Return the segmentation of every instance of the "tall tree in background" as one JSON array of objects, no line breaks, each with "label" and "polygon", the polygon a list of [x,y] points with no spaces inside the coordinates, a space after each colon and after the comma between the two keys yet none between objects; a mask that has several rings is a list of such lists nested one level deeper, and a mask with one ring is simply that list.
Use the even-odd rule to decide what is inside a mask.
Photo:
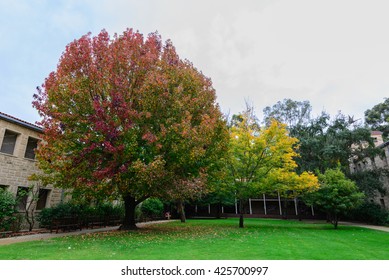
[{"label": "tall tree in background", "polygon": [[264,122],[266,123],[273,117],[288,124],[288,130],[291,136],[299,139],[299,149],[300,157],[296,158],[298,165],[298,172],[309,171],[313,172],[317,170],[323,173],[327,168],[337,168],[340,163],[343,172],[349,173],[349,159],[359,160],[367,157],[373,158],[382,152],[375,147],[372,137],[370,129],[364,127],[350,116],[346,116],[340,113],[333,118],[328,114],[323,112],[318,116],[313,118],[310,116],[311,108],[309,101],[294,101],[286,98],[283,102],[280,101],[271,107],[264,108]]},{"label": "tall tree in background", "polygon": [[240,214],[239,227],[244,227],[243,215],[244,211],[243,205],[249,197],[258,195],[262,193],[271,193],[282,190],[288,190],[292,192],[295,190],[304,190],[313,189],[317,187],[317,180],[315,176],[309,173],[305,173],[299,176],[293,171],[297,166],[294,159],[298,155],[294,149],[298,141],[297,139],[289,136],[285,125],[273,119],[268,127],[261,128],[258,123],[252,108],[248,108],[245,112],[232,118],[230,130],[230,136],[229,153],[226,162],[230,183],[233,187],[240,206]]},{"label": "tall tree in background", "polygon": [[376,105],[371,109],[365,111],[365,119],[366,123],[372,127],[372,129],[378,130],[384,132],[383,137],[388,137],[389,133],[389,98],[385,98],[385,101]]},{"label": "tall tree in background", "polygon": [[72,188],[86,195],[107,198],[121,196],[125,204],[125,219],[123,223],[123,229],[135,228],[135,206],[150,196],[180,197],[204,191],[207,168],[216,155],[223,151],[225,125],[215,99],[215,92],[210,81],[189,62],[180,60],[170,40],[163,44],[159,35],[154,33],[145,38],[139,33],[129,29],[119,36],[115,34],[112,39],[105,30],[93,38],[89,34],[69,44],[59,62],[57,70],[49,75],[42,87],[34,97],[33,104],[43,118],[40,124],[44,127],[43,143],[36,152],[40,167],[57,187]]},{"label": "tall tree in background", "polygon": [[349,118],[339,113],[335,118],[331,120],[329,115],[323,113],[320,116],[312,120],[310,124],[304,127],[299,127],[293,128],[293,135],[300,140],[300,152],[301,156],[297,161],[301,170],[309,170],[311,171],[318,170],[323,173],[326,169],[337,168],[340,164],[342,171],[349,175],[350,171],[349,168],[350,160],[360,160],[367,157],[373,158],[381,153],[381,150],[376,148],[372,139],[370,129],[350,122]]},{"label": "tall tree in background", "polygon": [[283,101],[279,101],[271,107],[268,106],[263,109],[264,119],[264,123],[268,125],[273,118],[280,122],[286,124],[290,128],[305,125],[309,123],[311,119],[310,114],[312,110],[312,106],[311,106],[309,101],[296,101],[289,99],[284,99]]}]

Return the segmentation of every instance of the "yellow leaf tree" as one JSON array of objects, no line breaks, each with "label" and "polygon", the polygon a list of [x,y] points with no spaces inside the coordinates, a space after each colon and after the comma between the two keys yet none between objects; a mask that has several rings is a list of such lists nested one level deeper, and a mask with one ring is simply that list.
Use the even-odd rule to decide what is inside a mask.
[{"label": "yellow leaf tree", "polygon": [[285,125],[273,119],[267,127],[261,128],[254,114],[252,109],[248,108],[245,112],[237,116],[233,116],[230,126],[230,131],[229,154],[226,161],[229,174],[229,179],[240,205],[240,212],[239,227],[244,227],[243,210],[244,202],[250,197],[264,193],[271,193],[277,191],[284,193],[293,193],[296,195],[302,192],[315,189],[318,187],[317,177],[312,174],[306,172],[299,175],[295,171],[297,165],[293,158],[298,157],[296,150],[298,139],[289,136]]}]

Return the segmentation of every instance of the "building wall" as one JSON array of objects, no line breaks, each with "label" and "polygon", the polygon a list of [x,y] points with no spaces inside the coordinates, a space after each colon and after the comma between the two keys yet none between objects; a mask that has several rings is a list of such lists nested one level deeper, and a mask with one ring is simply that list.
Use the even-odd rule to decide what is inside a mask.
[{"label": "building wall", "polygon": [[[39,173],[40,172],[37,166],[37,161],[34,159],[25,158],[25,154],[29,137],[36,139],[40,139],[40,132],[22,124],[14,123],[4,119],[0,118],[0,148],[3,142],[6,130],[18,133],[13,155],[6,153],[0,152],[0,186],[4,187],[16,196],[17,195],[18,187],[28,187],[35,183],[28,180],[29,176],[35,173]],[[62,190],[54,188],[51,186],[46,186],[43,188],[48,190],[48,194],[45,207],[50,207],[60,203],[62,195]]]}]

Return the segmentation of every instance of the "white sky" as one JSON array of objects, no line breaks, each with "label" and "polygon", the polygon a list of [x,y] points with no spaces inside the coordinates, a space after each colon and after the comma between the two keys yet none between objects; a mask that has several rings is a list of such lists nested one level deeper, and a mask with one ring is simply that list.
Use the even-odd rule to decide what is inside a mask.
[{"label": "white sky", "polygon": [[200,70],[213,81],[222,111],[236,113],[244,109],[245,98],[254,104],[258,115],[262,117],[262,109],[286,98],[300,101],[310,100],[315,115],[324,110],[334,116],[339,110],[348,115],[363,119],[364,111],[383,101],[389,94],[389,1],[369,0],[252,0],[231,1],[227,0],[144,0],[140,1],[122,0],[0,0],[0,111],[31,122],[40,119],[30,104],[36,87],[41,85],[50,72],[54,70],[66,45],[90,31],[94,35],[104,28],[111,33],[122,33],[127,27],[135,29],[146,35],[157,30],[165,40],[171,38],[181,58],[188,58]]}]

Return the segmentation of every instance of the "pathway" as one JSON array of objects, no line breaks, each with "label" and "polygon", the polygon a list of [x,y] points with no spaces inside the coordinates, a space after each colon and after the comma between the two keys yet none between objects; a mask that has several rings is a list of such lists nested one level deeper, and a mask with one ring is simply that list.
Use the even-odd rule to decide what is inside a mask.
[{"label": "pathway", "polygon": [[[42,240],[58,237],[69,236],[84,234],[92,233],[103,232],[118,230],[119,226],[115,226],[113,227],[108,227],[92,229],[84,229],[80,231],[65,232],[59,233],[42,233],[11,237],[7,238],[0,238],[0,245],[6,245],[15,243],[31,241]],[[162,220],[158,221],[153,221],[151,222],[137,223],[137,227],[141,228],[149,224],[169,222],[174,220]]]}]

